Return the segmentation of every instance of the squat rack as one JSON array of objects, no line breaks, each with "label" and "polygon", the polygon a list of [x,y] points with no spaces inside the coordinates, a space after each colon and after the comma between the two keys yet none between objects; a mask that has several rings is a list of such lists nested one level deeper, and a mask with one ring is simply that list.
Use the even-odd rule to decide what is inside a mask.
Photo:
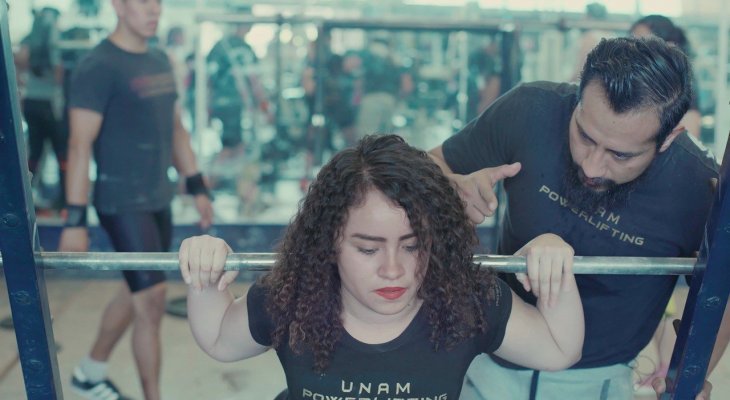
[{"label": "squat rack", "polygon": [[[63,399],[43,270],[47,268],[69,268],[64,260],[76,257],[77,268],[103,269],[116,260],[103,258],[99,254],[89,253],[78,255],[40,252],[35,215],[29,187],[24,141],[22,135],[16,76],[9,37],[7,3],[0,4],[0,39],[2,46],[0,53],[0,122],[0,250],[12,313],[20,362],[28,400]],[[730,206],[728,176],[728,161],[721,167],[721,175],[711,212],[706,227],[704,240],[697,259],[663,259],[591,257],[576,260],[576,268],[609,264],[607,273],[627,273],[617,267],[623,265],[635,269],[645,266],[668,269],[661,273],[692,273],[693,278],[668,375],[668,391],[662,399],[691,399],[701,390],[730,289]],[[269,265],[273,255],[246,254],[233,257],[230,267],[254,269],[248,264]],[[490,265],[500,264],[502,268],[524,269],[524,261],[511,257],[479,256],[476,261]],[[151,254],[152,260],[138,261],[139,265],[154,265],[157,269],[173,269],[176,256],[168,254]],[[730,145],[725,150],[725,160],[730,160]],[[123,258],[129,258],[131,253],[126,253]],[[104,257],[116,257],[106,253]],[[159,266],[167,263],[165,268]]]}]

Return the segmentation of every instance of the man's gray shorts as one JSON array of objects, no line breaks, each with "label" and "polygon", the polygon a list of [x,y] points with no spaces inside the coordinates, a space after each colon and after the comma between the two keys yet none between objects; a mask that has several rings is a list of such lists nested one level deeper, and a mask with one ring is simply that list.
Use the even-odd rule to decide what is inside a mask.
[{"label": "man's gray shorts", "polygon": [[[624,363],[610,366],[598,368],[567,370],[555,372],[540,371],[537,377],[534,400],[633,400],[632,368]],[[489,356],[479,355],[472,363],[467,373],[460,400],[530,400],[530,394],[534,371],[530,370],[515,370],[502,367],[495,363]]]}]

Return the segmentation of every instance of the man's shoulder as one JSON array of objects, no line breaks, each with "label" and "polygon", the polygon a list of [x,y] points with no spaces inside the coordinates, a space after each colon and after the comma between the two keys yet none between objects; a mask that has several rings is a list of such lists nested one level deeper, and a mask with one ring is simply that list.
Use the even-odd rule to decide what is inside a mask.
[{"label": "man's shoulder", "polygon": [[148,56],[153,58],[160,59],[169,60],[170,56],[168,54],[163,48],[157,47],[150,47],[148,51]]},{"label": "man's shoulder", "polygon": [[670,147],[674,154],[679,168],[688,169],[697,175],[704,176],[709,176],[713,177],[717,175],[719,167],[713,153],[698,140],[686,132],[678,136]]},{"label": "man's shoulder", "polygon": [[107,40],[103,40],[95,46],[81,58],[77,67],[78,70],[83,70],[88,71],[89,69],[104,68],[110,68],[115,64],[112,58],[112,50],[113,50]]},{"label": "man's shoulder", "polygon": [[172,70],[172,65],[170,55],[162,48],[154,47],[149,49],[146,55],[151,61],[153,64],[159,66],[160,68]]},{"label": "man's shoulder", "polygon": [[[665,154],[661,154],[648,173],[645,186],[647,189],[646,193],[651,196],[658,196],[657,202],[668,202],[675,211],[684,210],[685,214],[696,216],[706,212],[713,197],[713,191],[710,184],[711,178],[718,178],[719,167],[712,153],[686,133],[682,133],[673,142]],[[682,218],[677,218],[676,221],[687,221]]]},{"label": "man's shoulder", "polygon": [[578,87],[575,84],[544,81],[534,81],[536,82],[522,83],[513,88],[503,96],[502,100],[514,106],[518,106],[522,109],[535,111],[544,110],[573,109],[577,100]]},{"label": "man's shoulder", "polygon": [[545,81],[534,81],[532,82],[522,83],[516,86],[513,90],[525,94],[541,96],[551,96],[563,98],[572,98],[577,96],[578,90],[578,86],[572,83]]}]

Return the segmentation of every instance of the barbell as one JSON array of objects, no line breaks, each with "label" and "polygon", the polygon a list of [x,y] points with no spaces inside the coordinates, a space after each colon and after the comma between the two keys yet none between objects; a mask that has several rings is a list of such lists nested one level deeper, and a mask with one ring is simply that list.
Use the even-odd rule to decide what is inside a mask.
[{"label": "barbell", "polygon": [[[123,270],[151,270],[174,271],[178,270],[178,254],[173,252],[128,253],[108,252],[80,252],[76,253],[62,252],[35,252],[35,261],[43,269],[56,270],[114,271]],[[578,274],[648,275],[691,275],[697,260],[693,258],[659,257],[615,257],[593,256],[576,256],[574,260],[573,273]],[[269,271],[276,261],[276,253],[232,253],[227,256],[225,270]],[[527,271],[526,258],[518,256],[488,255],[474,255],[473,261],[483,267],[490,267],[499,272],[519,273]],[[0,256],[0,267],[3,267],[2,256]]]}]

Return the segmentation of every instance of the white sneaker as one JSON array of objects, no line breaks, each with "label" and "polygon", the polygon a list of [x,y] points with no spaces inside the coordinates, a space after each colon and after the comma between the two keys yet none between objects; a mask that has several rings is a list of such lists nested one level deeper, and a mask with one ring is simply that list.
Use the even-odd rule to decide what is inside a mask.
[{"label": "white sneaker", "polygon": [[88,380],[88,379],[78,366],[74,370],[71,381],[71,386],[74,391],[86,399],[93,400],[131,400],[130,398],[123,396],[113,383],[108,379],[93,383]]}]

